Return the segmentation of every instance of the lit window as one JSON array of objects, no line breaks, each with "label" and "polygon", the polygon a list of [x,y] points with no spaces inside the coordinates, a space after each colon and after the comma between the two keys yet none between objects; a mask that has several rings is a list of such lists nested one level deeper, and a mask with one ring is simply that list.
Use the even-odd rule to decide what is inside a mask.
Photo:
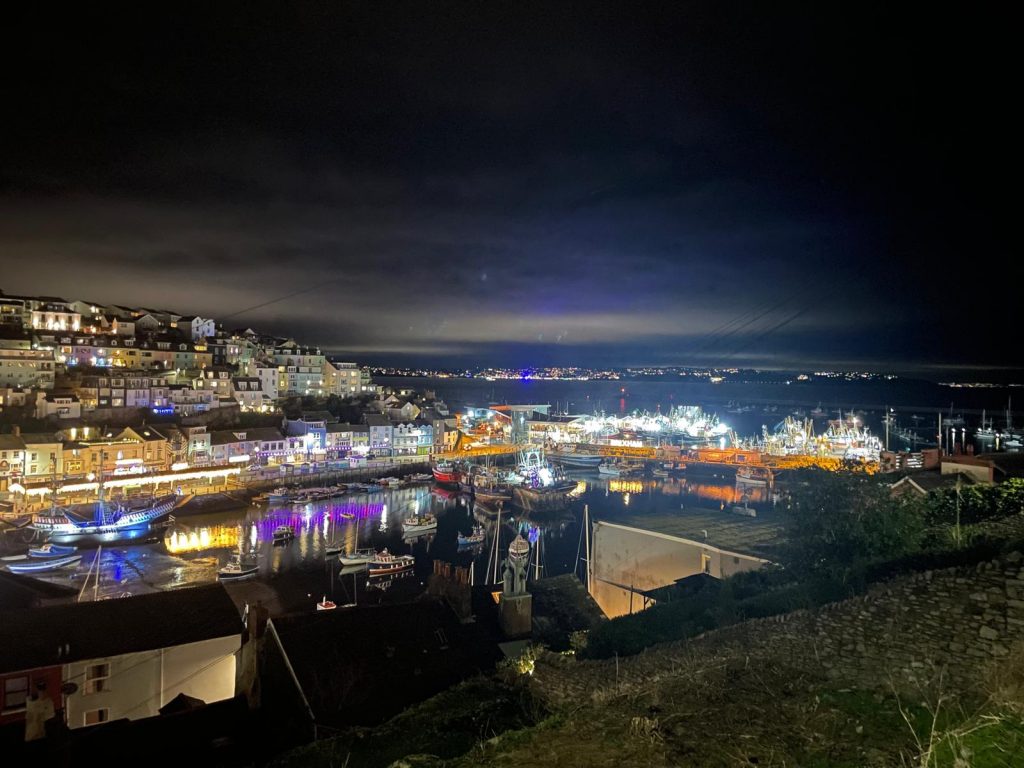
[{"label": "lit window", "polygon": [[107,690],[106,683],[110,676],[110,665],[106,663],[89,666],[86,671],[86,677],[84,691],[85,695],[101,692]]},{"label": "lit window", "polygon": [[711,556],[705,553],[701,553],[701,572],[710,575],[711,573]]}]

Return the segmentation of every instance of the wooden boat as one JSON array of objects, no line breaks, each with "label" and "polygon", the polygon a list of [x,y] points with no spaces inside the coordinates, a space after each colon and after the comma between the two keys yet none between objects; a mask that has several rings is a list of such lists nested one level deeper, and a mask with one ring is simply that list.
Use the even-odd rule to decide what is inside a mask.
[{"label": "wooden boat", "polygon": [[74,554],[79,549],[75,546],[65,546],[48,542],[39,547],[29,549],[27,553],[28,557],[32,558],[41,559],[63,557]]},{"label": "wooden boat", "polygon": [[369,562],[369,575],[372,577],[396,573],[403,571],[411,570],[415,563],[415,558],[410,555],[393,555],[386,548],[375,556],[373,560]]},{"label": "wooden boat", "polygon": [[7,565],[7,569],[11,572],[16,574],[49,572],[73,565],[77,564],[82,558],[82,554],[73,554],[57,558],[37,559],[29,559],[18,562],[12,562]]},{"label": "wooden boat", "polygon": [[44,534],[53,543],[69,545],[92,542],[106,542],[121,539],[139,539],[150,533],[151,524],[168,515],[178,506],[188,501],[188,497],[172,494],[139,503],[114,503],[102,500],[83,506],[63,508],[49,514],[36,516],[31,525],[32,529]]},{"label": "wooden boat", "polygon": [[437,519],[433,515],[427,514],[403,522],[403,535],[409,535],[422,534],[437,528]]},{"label": "wooden boat", "polygon": [[245,579],[255,577],[258,571],[258,567],[255,563],[249,564],[243,564],[240,555],[234,554],[231,559],[225,566],[218,570],[218,579],[224,581]]}]

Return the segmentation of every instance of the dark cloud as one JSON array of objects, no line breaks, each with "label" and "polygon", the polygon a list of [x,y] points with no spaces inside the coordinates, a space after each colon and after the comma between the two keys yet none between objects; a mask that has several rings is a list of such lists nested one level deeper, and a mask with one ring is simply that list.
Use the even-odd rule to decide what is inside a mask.
[{"label": "dark cloud", "polygon": [[127,15],[12,19],[7,103],[12,105],[0,158],[0,287],[10,292],[47,293],[180,308],[296,336],[370,360],[413,359],[602,363],[750,361],[765,365],[817,360],[877,366],[1017,365],[1016,311],[1000,282],[1011,266],[1010,163],[1019,153],[1004,91],[1010,77],[1008,27],[991,18],[947,18],[894,7],[777,5],[740,9],[712,3],[659,6],[542,4],[298,4],[263,9],[228,5],[166,13],[143,6]]}]

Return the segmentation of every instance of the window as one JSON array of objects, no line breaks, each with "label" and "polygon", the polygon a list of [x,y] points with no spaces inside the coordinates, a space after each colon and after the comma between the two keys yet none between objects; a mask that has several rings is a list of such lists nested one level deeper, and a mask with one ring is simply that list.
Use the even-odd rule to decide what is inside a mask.
[{"label": "window", "polygon": [[98,664],[87,666],[84,694],[92,694],[107,690],[107,681],[110,676],[110,666],[107,662],[102,664]]},{"label": "window", "polygon": [[98,708],[100,709],[91,710],[84,713],[84,724],[85,726],[100,724],[108,721],[109,717],[109,708]]},{"label": "window", "polygon": [[23,708],[27,699],[29,680],[27,676],[9,678],[4,681],[2,708],[5,711]]},{"label": "window", "polygon": [[711,573],[711,556],[705,553],[701,553],[701,572],[710,575]]}]

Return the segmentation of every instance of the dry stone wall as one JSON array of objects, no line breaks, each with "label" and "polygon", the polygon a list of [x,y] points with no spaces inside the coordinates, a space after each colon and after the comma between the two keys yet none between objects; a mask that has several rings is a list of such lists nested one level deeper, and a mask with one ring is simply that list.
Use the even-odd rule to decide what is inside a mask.
[{"label": "dry stone wall", "polygon": [[662,675],[706,674],[708,670],[742,660],[744,664],[770,662],[817,673],[840,684],[866,688],[916,690],[940,679],[963,690],[982,683],[982,674],[1024,651],[1024,556],[1014,551],[1001,559],[966,568],[927,571],[878,585],[861,596],[815,609],[745,622],[684,641],[657,646],[635,656],[616,660],[586,661],[545,653],[536,660],[534,682],[540,694],[554,704],[568,704],[648,685]]}]

